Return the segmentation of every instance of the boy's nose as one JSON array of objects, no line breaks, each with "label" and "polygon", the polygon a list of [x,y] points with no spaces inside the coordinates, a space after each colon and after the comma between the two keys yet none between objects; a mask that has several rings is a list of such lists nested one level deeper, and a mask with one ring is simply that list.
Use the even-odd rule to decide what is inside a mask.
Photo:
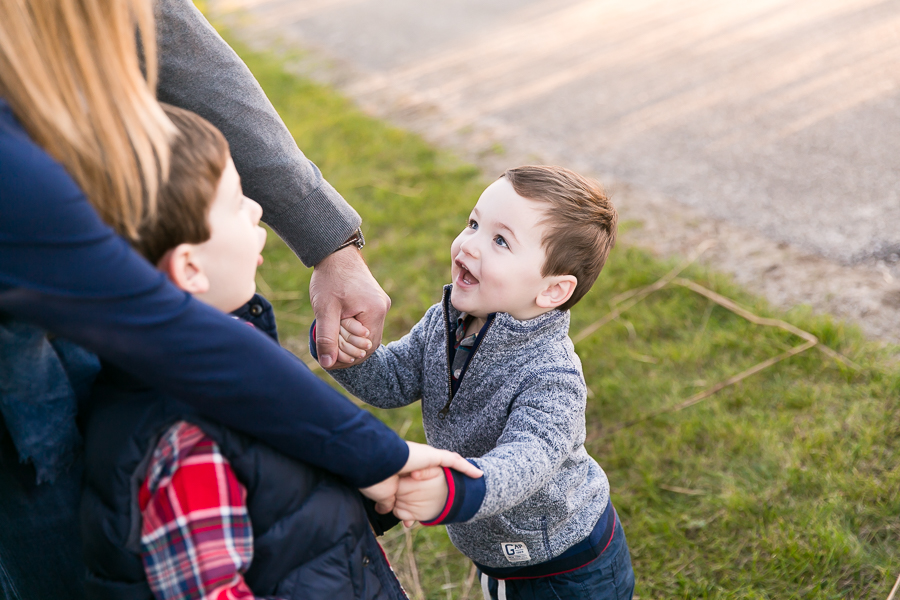
[{"label": "boy's nose", "polygon": [[258,225],[261,219],[263,212],[261,205],[255,201],[247,197],[247,201],[251,204],[250,214],[254,225]]},{"label": "boy's nose", "polygon": [[463,241],[460,246],[461,251],[470,256],[474,258],[478,258],[479,254],[477,242],[475,241],[474,237],[472,237]]}]

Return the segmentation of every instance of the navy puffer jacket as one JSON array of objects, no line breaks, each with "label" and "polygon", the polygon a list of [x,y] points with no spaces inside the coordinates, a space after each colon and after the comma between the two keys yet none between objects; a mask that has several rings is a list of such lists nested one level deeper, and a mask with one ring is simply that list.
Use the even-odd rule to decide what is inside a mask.
[{"label": "navy puffer jacket", "polygon": [[[320,599],[399,600],[407,598],[389,565],[369,525],[366,508],[358,492],[325,471],[288,458],[263,443],[196,416],[188,406],[148,388],[126,374],[105,366],[85,413],[85,485],[81,509],[82,533],[88,570],[86,588],[88,599],[152,600],[139,554],[140,526],[137,496],[148,462],[160,435],[179,420],[194,423],[216,442],[247,491],[247,503],[254,534],[254,559],[244,578],[255,595],[292,599]],[[243,315],[265,330],[275,333],[269,303],[256,296]]]}]

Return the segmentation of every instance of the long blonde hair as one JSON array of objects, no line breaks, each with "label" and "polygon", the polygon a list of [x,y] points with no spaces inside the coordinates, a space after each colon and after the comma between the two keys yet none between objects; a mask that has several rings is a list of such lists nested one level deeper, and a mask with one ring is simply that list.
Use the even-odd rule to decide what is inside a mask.
[{"label": "long blonde hair", "polygon": [[[170,138],[176,131],[155,99],[157,68],[156,34],[152,0],[0,0],[0,96],[5,98],[30,137],[68,170],[102,218],[124,236],[135,241],[141,220],[155,214],[156,197],[160,182],[168,175]],[[139,37],[146,77],[140,69]]]}]

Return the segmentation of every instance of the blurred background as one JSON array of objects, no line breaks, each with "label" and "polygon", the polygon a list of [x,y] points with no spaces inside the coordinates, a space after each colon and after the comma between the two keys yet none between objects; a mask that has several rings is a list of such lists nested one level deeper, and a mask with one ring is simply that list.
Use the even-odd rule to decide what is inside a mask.
[{"label": "blurred background", "polygon": [[307,53],[296,64],[299,71],[336,85],[370,111],[464,154],[491,174],[517,163],[537,161],[562,164],[594,175],[610,188],[625,217],[643,225],[631,237],[662,254],[685,253],[704,239],[714,236],[720,243],[705,259],[781,307],[803,304],[858,322],[874,336],[900,342],[900,4],[897,0],[764,0],[759,2],[632,0],[456,0],[440,2],[405,0],[211,0],[210,11],[238,28],[243,39],[270,47],[301,48]]}]

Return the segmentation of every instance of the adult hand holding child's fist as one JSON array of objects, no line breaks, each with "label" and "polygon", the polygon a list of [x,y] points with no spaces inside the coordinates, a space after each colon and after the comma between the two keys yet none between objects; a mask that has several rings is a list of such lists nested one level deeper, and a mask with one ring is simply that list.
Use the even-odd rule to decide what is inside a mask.
[{"label": "adult hand holding child's fist", "polygon": [[[396,516],[404,521],[425,520],[436,517],[443,507],[447,497],[447,485],[441,467],[447,467],[473,478],[481,478],[483,472],[457,453],[434,448],[427,445],[407,441],[410,450],[409,457],[404,467],[395,475],[377,484],[360,490],[366,496],[376,502],[376,511],[385,514],[394,510],[397,502],[402,499],[400,509],[404,516],[395,512]],[[438,501],[437,497],[440,493],[439,485],[443,485],[443,495],[439,505],[432,516],[422,516]]]}]

